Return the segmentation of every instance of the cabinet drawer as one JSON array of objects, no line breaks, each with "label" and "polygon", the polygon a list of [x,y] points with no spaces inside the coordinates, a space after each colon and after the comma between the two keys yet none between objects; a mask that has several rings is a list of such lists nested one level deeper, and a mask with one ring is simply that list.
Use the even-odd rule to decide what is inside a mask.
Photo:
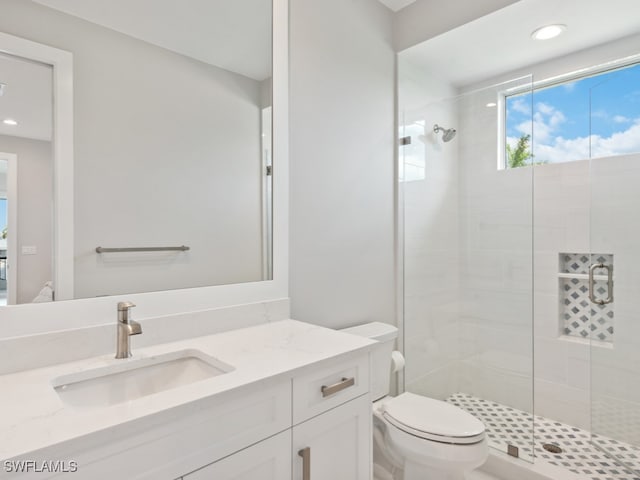
[{"label": "cabinet drawer", "polygon": [[293,423],[297,424],[359,396],[369,392],[369,353],[365,353],[344,358],[328,361],[301,374],[293,379]]}]

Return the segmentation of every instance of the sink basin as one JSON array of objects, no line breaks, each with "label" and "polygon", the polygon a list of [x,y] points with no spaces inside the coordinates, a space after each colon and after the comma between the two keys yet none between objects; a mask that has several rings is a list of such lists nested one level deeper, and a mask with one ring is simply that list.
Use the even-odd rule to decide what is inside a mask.
[{"label": "sink basin", "polygon": [[190,349],[178,351],[152,357],[137,359],[115,360],[113,364],[108,366],[57,377],[51,383],[61,399],[66,405],[78,408],[88,408],[105,407],[131,401],[146,396],[212,378],[233,371],[232,367],[197,350]]}]

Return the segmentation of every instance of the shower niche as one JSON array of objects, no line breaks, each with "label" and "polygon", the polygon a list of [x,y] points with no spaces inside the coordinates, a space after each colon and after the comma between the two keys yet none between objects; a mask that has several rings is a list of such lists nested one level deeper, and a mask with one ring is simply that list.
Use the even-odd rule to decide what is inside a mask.
[{"label": "shower niche", "polygon": [[560,329],[561,335],[612,344],[614,339],[613,269],[614,265],[614,254],[582,253],[559,253],[559,265],[558,282]]}]

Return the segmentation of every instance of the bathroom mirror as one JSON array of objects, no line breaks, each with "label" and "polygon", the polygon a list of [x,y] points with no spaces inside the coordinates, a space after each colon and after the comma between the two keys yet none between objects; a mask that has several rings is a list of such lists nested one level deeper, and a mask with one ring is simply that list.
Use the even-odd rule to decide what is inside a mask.
[{"label": "bathroom mirror", "polygon": [[[18,192],[13,202],[8,189],[0,185],[0,208],[9,211],[6,244],[0,244],[0,288],[7,286],[8,304],[107,296],[269,280],[273,278],[271,129],[272,105],[272,0],[213,1],[209,0],[164,1],[152,0],[0,0],[0,32],[73,54],[73,221],[60,226],[51,199],[65,192],[52,192],[55,148],[51,138],[57,127],[50,106],[56,102],[50,65],[5,54],[0,59],[0,122],[0,170],[15,160]],[[62,241],[73,245],[71,265],[59,282],[56,255]],[[31,234],[25,225],[36,212],[43,220],[35,222],[41,229]],[[25,167],[37,155],[40,170]],[[38,194],[37,204],[27,186]]]}]

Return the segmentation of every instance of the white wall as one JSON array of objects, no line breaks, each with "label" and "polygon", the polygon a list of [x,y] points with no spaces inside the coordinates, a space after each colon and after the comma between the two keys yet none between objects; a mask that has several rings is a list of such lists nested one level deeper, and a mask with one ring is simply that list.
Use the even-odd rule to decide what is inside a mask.
[{"label": "white wall", "polygon": [[375,320],[395,323],[394,210],[394,54],[391,43],[391,12],[375,0],[292,0],[290,5],[291,109],[290,292],[293,318],[334,327]]},{"label": "white wall", "polygon": [[[17,154],[18,180],[18,244],[14,250],[17,255],[17,285],[9,288],[16,288],[18,303],[31,302],[47,281],[52,280],[52,249],[53,245],[52,226],[52,200],[53,196],[52,185],[53,172],[52,155],[52,147],[51,142],[0,135],[0,151]],[[21,255],[22,246],[36,246],[37,255]]]},{"label": "white wall", "polygon": [[397,52],[422,42],[450,30],[514,3],[519,0],[486,0],[480,1],[458,0],[419,0],[396,13],[394,19],[394,45]]},{"label": "white wall", "polygon": [[[261,280],[261,218],[260,121],[261,85],[253,80],[216,68],[29,2],[5,0],[0,25],[1,31],[67,50],[74,54],[75,146],[75,203],[76,297],[82,297]],[[192,251],[183,254],[97,255],[94,250],[97,246],[113,247],[177,245],[188,244]]]}]

